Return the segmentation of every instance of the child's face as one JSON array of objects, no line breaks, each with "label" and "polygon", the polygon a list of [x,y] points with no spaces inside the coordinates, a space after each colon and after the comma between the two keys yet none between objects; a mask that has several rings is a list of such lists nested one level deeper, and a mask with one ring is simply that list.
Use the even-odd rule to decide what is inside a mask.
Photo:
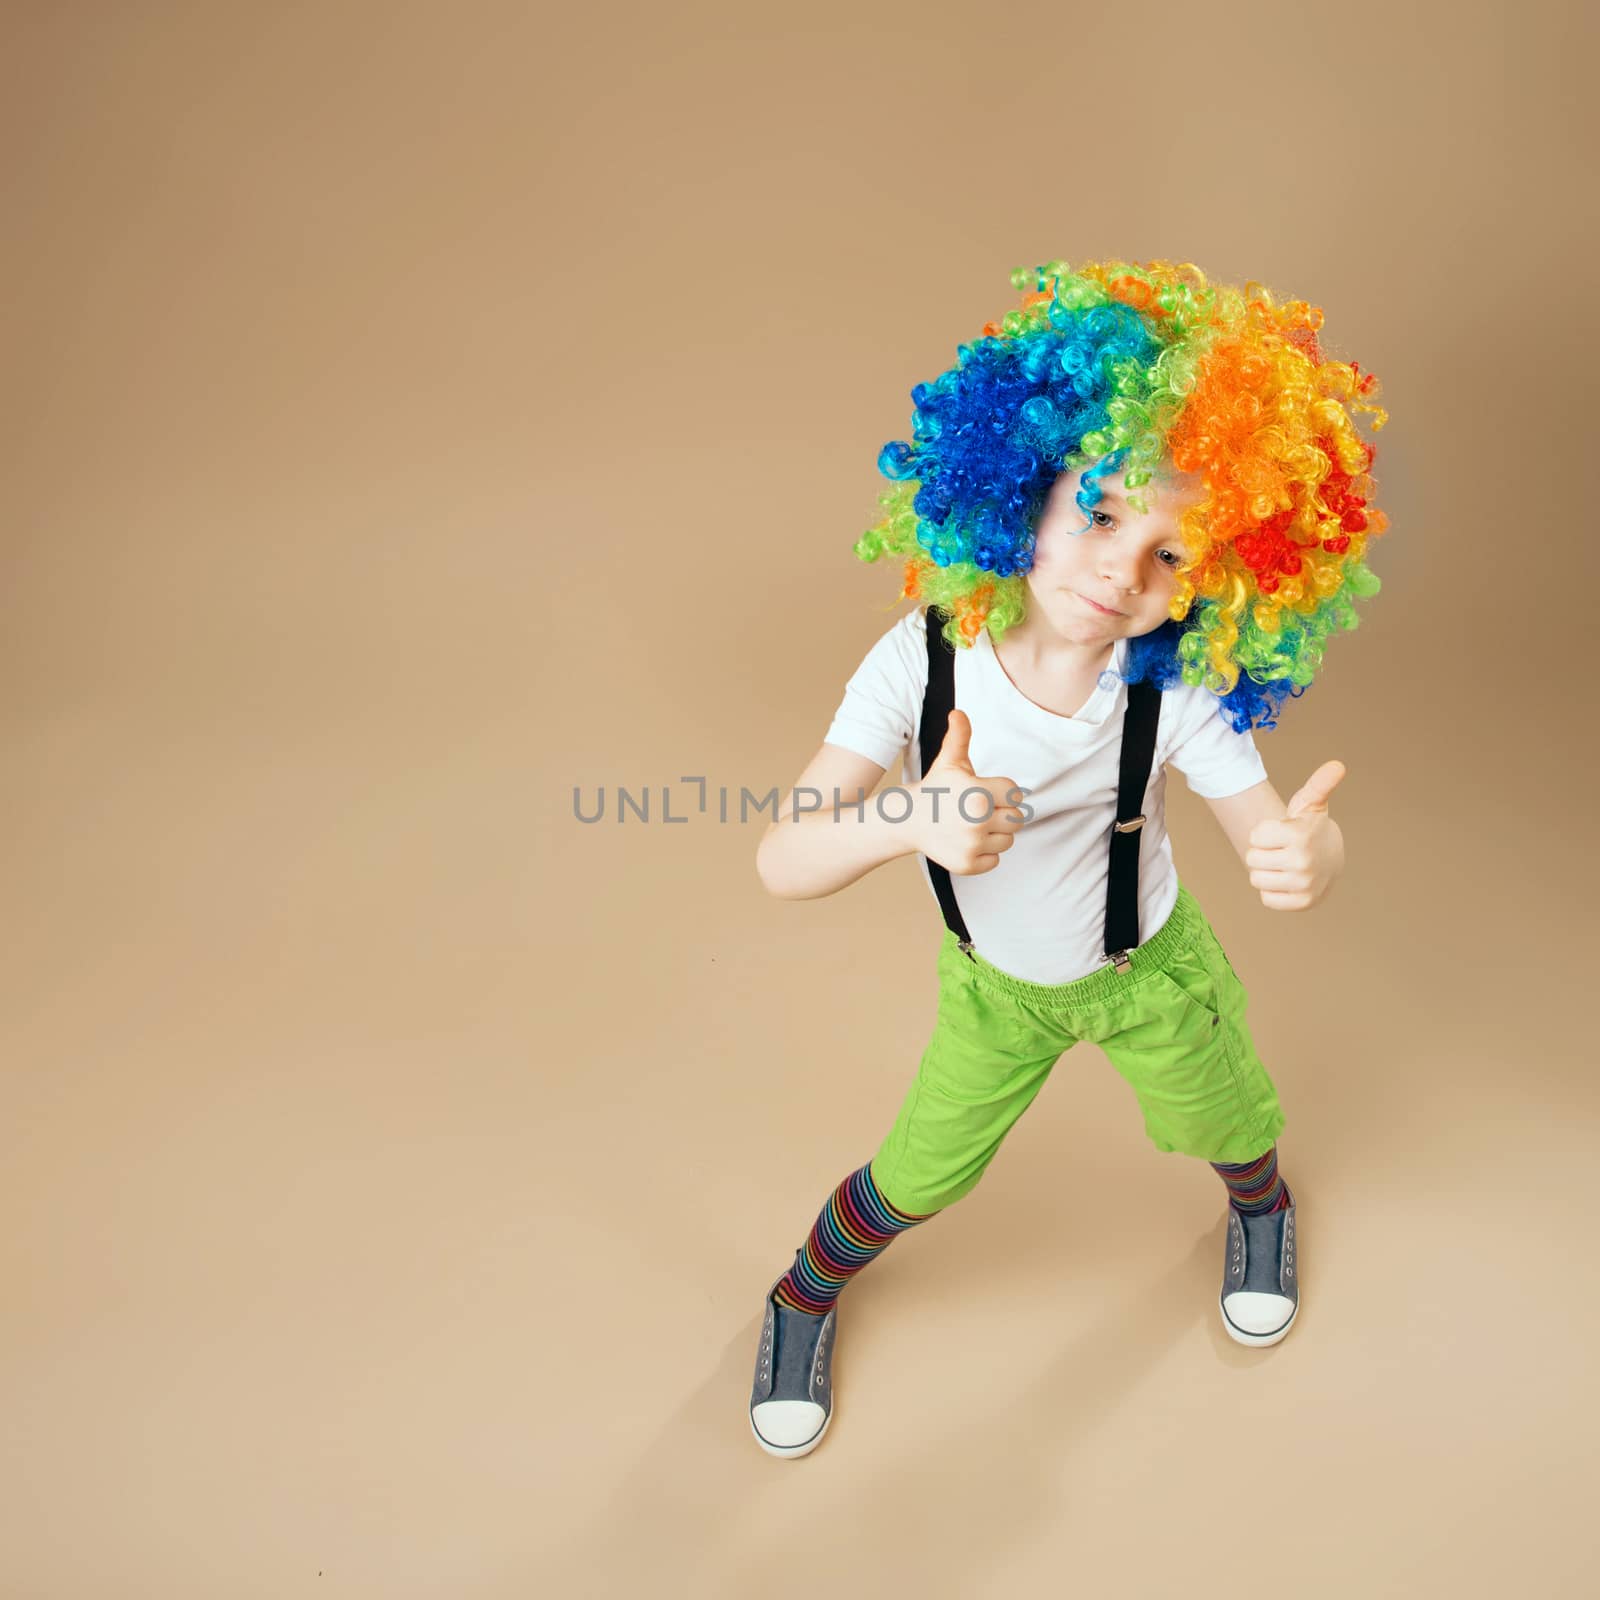
[{"label": "child's face", "polygon": [[1053,485],[1036,528],[1033,565],[1027,576],[1031,609],[1037,607],[1060,635],[1085,644],[1146,634],[1169,619],[1175,569],[1189,558],[1176,522],[1180,511],[1205,499],[1204,483],[1197,475],[1176,473],[1167,465],[1142,489],[1150,510],[1136,514],[1125,502],[1128,491],[1122,474],[1107,475],[1100,480],[1101,498],[1090,515],[1094,525],[1084,531],[1086,516],[1074,500],[1083,480],[1079,472],[1063,473]]}]

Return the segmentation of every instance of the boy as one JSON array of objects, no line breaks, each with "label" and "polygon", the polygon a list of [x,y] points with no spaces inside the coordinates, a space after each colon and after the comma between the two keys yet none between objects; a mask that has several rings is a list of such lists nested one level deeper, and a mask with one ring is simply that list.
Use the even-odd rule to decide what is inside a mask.
[{"label": "boy", "polygon": [[[1327,762],[1285,803],[1268,780],[1250,732],[1310,682],[1331,629],[1356,625],[1349,597],[1378,587],[1359,556],[1384,519],[1367,505],[1373,449],[1357,439],[1344,403],[1374,392],[1373,379],[1321,355],[1316,307],[1209,284],[1195,267],[1114,263],[1037,268],[1036,291],[934,383],[915,388],[914,442],[886,446],[879,467],[910,487],[885,494],[886,517],[856,548],[866,560],[890,551],[906,556],[904,596],[924,602],[880,637],[851,679],[822,746],[762,839],[757,865],[766,888],[785,899],[830,895],[895,856],[918,854],[944,917],[937,1024],[897,1120],[870,1161],[841,1182],[766,1301],[749,1411],[757,1443],[774,1456],[809,1454],[832,1421],[832,1346],[841,1289],[900,1234],[970,1192],[1064,1049],[1093,1040],[1135,1090],[1152,1143],[1208,1161],[1227,1187],[1230,1211],[1219,1310],[1230,1338],[1255,1346],[1281,1341],[1297,1316],[1300,1279],[1293,1196],[1276,1167],[1283,1112],[1245,1024],[1246,995],[1198,905],[1178,881],[1163,821],[1166,766],[1206,798],[1269,910],[1304,910],[1320,901],[1343,866],[1343,840],[1327,806],[1344,767]],[[903,751],[909,792],[866,798]],[[798,795],[825,801],[802,814]]]}]

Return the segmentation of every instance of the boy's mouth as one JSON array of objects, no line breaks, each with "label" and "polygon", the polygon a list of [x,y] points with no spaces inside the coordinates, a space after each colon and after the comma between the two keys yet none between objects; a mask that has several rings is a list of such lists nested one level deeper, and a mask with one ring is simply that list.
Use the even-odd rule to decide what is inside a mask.
[{"label": "boy's mouth", "polygon": [[1091,607],[1101,614],[1110,615],[1123,615],[1124,613],[1101,605],[1076,591],[1068,591],[1073,593]]}]

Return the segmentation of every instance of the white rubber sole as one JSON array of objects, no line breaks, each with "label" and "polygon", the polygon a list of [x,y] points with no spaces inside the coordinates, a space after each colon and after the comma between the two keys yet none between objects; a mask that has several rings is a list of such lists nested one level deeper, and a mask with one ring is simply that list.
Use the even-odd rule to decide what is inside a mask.
[{"label": "white rubber sole", "polygon": [[752,1435],[764,1451],[776,1457],[789,1458],[804,1456],[816,1448],[821,1442],[831,1424],[833,1414],[831,1408],[821,1427],[813,1438],[803,1443],[792,1446],[777,1446],[766,1440],[756,1428],[753,1416],[749,1417]]},{"label": "white rubber sole", "polygon": [[1251,1333],[1237,1327],[1229,1318],[1219,1295],[1219,1311],[1226,1331],[1235,1342],[1252,1347],[1262,1347],[1274,1345],[1282,1340],[1290,1330],[1298,1314],[1299,1304],[1297,1300],[1286,1322],[1277,1330],[1264,1334]]}]

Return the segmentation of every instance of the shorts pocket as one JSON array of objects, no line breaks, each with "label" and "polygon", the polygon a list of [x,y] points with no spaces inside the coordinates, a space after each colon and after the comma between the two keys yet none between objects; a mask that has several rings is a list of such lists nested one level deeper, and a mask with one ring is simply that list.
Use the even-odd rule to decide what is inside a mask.
[{"label": "shorts pocket", "polygon": [[1206,1014],[1212,1026],[1219,1025],[1221,1018],[1221,1003],[1216,980],[1213,973],[1197,955],[1188,954],[1158,972],[1157,979],[1167,990]]}]

